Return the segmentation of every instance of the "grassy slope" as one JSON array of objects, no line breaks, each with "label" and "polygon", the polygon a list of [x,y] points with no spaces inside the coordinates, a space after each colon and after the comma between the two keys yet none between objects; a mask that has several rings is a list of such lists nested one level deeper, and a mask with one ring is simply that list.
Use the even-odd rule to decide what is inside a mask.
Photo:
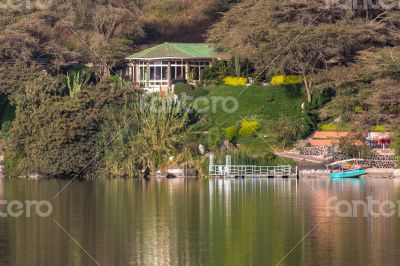
[{"label": "grassy slope", "polygon": [[209,113],[211,127],[212,126],[223,127],[227,127],[240,121],[242,117],[249,117],[256,116],[261,119],[263,123],[270,123],[282,116],[286,116],[295,119],[299,118],[301,114],[301,104],[305,97],[304,92],[293,87],[277,86],[270,86],[266,87],[260,86],[252,86],[248,88],[241,94],[241,93],[245,87],[241,86],[234,87],[228,86],[218,86],[210,90],[208,97],[227,97],[231,96],[237,99],[239,103],[239,107],[237,111],[230,113],[223,112],[221,103],[217,105],[217,112],[213,113],[211,109]]},{"label": "grassy slope", "polygon": [[270,149],[269,145],[278,146],[275,139],[269,135],[268,129],[268,124],[273,123],[282,116],[288,117],[294,120],[299,119],[301,115],[301,104],[305,99],[305,94],[301,89],[290,86],[270,86],[266,87],[262,86],[252,86],[248,88],[241,94],[245,87],[241,86],[236,87],[226,86],[218,86],[211,89],[208,97],[226,97],[233,96],[238,100],[239,104],[238,110],[232,113],[223,112],[221,103],[217,105],[217,112],[213,113],[211,109],[208,115],[209,117],[208,127],[212,127],[225,128],[239,123],[243,117],[252,117],[256,116],[262,123],[262,127],[258,133],[269,143],[267,144],[262,138],[258,137],[245,138],[239,137],[238,144],[252,154],[260,154],[264,153]]}]

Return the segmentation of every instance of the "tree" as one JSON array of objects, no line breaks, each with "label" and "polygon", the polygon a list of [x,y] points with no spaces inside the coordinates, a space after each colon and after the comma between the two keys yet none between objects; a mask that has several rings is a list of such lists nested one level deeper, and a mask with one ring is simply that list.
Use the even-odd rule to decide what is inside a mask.
[{"label": "tree", "polygon": [[106,118],[105,111],[109,106],[118,106],[128,100],[132,100],[130,91],[126,89],[113,92],[108,88],[104,88],[101,84],[95,87],[83,88],[81,92],[73,98],[65,94],[65,87],[57,80],[48,75],[43,75],[27,83],[24,93],[16,98],[16,117],[12,124],[6,146],[7,173],[13,175],[26,175],[37,173],[64,178],[68,178],[80,173],[79,179],[95,174],[98,165],[100,165],[102,156],[96,156],[102,147],[98,136],[101,122]]},{"label": "tree", "polygon": [[[366,10],[369,12],[348,10],[335,5],[326,10],[320,1],[312,0],[268,2],[264,1],[246,0],[226,12],[222,20],[213,26],[208,33],[208,41],[214,43],[216,47],[233,55],[238,54],[243,58],[247,59],[254,63],[259,73],[277,68],[284,72],[298,74],[302,76],[307,95],[307,100],[311,104],[314,87],[314,77],[320,73],[327,70],[330,62],[343,66],[354,61],[358,52],[374,46],[379,47],[400,44],[398,26],[395,22],[395,16],[382,9]],[[271,69],[266,69],[267,65]]]},{"label": "tree", "polygon": [[[109,143],[109,136],[114,134],[115,131],[121,132],[112,143],[109,144],[105,152],[104,165],[105,171],[115,176],[136,177],[140,174],[140,171],[148,166],[153,172],[179,159],[180,153],[184,151],[188,143],[186,137],[189,133],[189,110],[182,109],[183,104],[180,100],[175,101],[171,98],[162,98],[155,96],[148,98],[141,98],[141,102],[127,102],[123,108],[111,108],[107,111],[108,117],[102,125],[101,134],[104,144]],[[173,161],[169,160],[173,157]]]}]

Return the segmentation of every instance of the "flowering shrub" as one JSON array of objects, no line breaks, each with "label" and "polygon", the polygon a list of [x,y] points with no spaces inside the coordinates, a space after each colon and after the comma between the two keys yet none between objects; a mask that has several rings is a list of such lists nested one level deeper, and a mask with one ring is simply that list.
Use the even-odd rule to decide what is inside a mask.
[{"label": "flowering shrub", "polygon": [[253,136],[260,127],[260,123],[258,120],[254,119],[245,119],[241,121],[240,126],[239,132],[239,136],[244,137],[249,137]]},{"label": "flowering shrub", "polygon": [[225,85],[238,86],[242,86],[247,84],[247,78],[239,77],[225,77],[223,80]]},{"label": "flowering shrub", "polygon": [[277,76],[273,76],[271,80],[271,84],[274,85],[288,85],[299,84],[302,82],[300,76],[292,75],[281,75]]},{"label": "flowering shrub", "polygon": [[232,125],[234,126],[231,126],[225,129],[225,138],[226,138],[230,141],[235,140],[233,139],[237,138],[238,130],[236,125]]}]

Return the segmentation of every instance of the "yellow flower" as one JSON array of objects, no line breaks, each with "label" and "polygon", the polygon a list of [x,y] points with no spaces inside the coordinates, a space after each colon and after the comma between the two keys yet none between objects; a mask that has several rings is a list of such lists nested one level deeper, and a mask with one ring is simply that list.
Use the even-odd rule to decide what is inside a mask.
[{"label": "yellow flower", "polygon": [[281,76],[276,76],[272,77],[271,82],[272,85],[290,85],[297,84],[301,83],[301,79],[300,76],[293,75],[289,75],[285,76],[286,75],[279,75]]},{"label": "yellow flower", "polygon": [[225,77],[224,79],[224,83],[225,85],[236,86],[242,86],[247,84],[247,78],[239,77]]}]

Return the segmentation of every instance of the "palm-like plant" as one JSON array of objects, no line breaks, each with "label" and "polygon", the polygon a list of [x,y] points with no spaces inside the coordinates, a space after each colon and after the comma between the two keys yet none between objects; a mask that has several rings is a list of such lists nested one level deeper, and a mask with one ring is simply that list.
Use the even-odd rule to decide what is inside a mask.
[{"label": "palm-like plant", "polygon": [[90,78],[90,75],[83,69],[82,69],[78,71],[72,71],[67,73],[67,79],[66,83],[68,90],[69,88],[70,98],[74,98],[80,93],[82,88],[87,84]]},{"label": "palm-like plant", "polygon": [[104,140],[104,145],[108,144],[110,136],[115,136],[115,131],[120,132],[107,147],[105,154],[105,167],[108,173],[118,176],[132,177],[137,176],[140,170],[148,166],[152,171],[166,166],[170,163],[170,156],[178,160],[182,157],[181,154],[185,152],[184,138],[189,134],[189,127],[188,110],[183,109],[180,101],[175,101],[172,97],[162,98],[158,96],[151,96],[139,102],[133,102],[127,103],[125,107],[121,109],[110,109],[110,115],[108,120],[104,122],[101,136]]},{"label": "palm-like plant", "polygon": [[162,98],[155,98],[153,97],[141,104],[141,108],[137,109],[140,113],[137,113],[140,128],[137,137],[132,144],[136,147],[136,156],[141,165],[148,166],[153,170],[160,167],[164,166],[168,161],[171,156],[176,156],[179,152],[181,145],[181,141],[183,137],[188,131],[188,111],[183,110],[180,101],[175,101],[172,97]]}]

